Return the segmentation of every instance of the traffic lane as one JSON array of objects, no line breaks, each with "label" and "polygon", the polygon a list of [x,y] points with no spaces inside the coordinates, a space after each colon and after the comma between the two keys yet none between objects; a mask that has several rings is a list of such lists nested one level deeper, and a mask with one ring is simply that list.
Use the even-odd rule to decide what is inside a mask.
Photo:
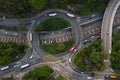
[{"label": "traffic lane", "polygon": [[[113,30],[109,29],[108,25],[109,26],[113,25],[111,24],[113,23],[108,23],[112,21],[111,20],[110,18],[115,16],[112,16],[112,12],[115,12],[112,10],[116,10],[113,8],[117,8],[113,6],[117,6],[115,5],[119,3],[118,2],[117,0],[114,1],[110,1],[104,15],[103,21],[102,25],[103,25],[102,29],[102,33],[101,33],[104,45],[105,50],[108,54],[111,48],[111,44],[110,46],[111,42],[111,32]],[[109,31],[111,31],[109,32],[110,34],[109,38],[107,34],[106,36],[106,32],[108,32]],[[108,45],[109,43],[109,47]],[[110,28],[111,28],[111,27],[110,26]],[[108,39],[109,39],[109,40],[108,41]],[[106,41],[107,41],[107,42],[106,43]]]},{"label": "traffic lane", "polygon": [[[38,45],[35,43],[35,44],[33,44],[35,48],[36,47],[37,52],[40,52],[41,55],[45,56],[45,52],[42,49],[40,50],[40,48],[36,47]],[[68,16],[65,15],[65,14],[61,14],[62,16],[60,16],[60,14],[58,14],[58,18],[59,16],[63,18],[65,18],[65,19],[68,18],[67,20],[69,21],[70,18],[68,18]],[[34,40],[32,41],[37,42],[37,41],[34,41],[35,40],[35,37],[33,38]],[[71,19],[72,22],[72,19]],[[66,17],[66,18],[65,17]],[[76,31],[77,32],[77,31]],[[76,33],[77,34],[77,33]],[[39,50],[40,50],[40,51]],[[41,52],[42,51],[42,52]]]},{"label": "traffic lane", "polygon": [[[15,67],[13,66],[17,64],[15,63],[14,63],[10,65],[9,64],[9,69],[8,69],[1,71],[0,72],[0,76],[10,75],[13,75],[14,72],[15,74],[16,76],[17,74],[16,73],[20,73],[19,72],[30,70],[26,68],[30,68],[28,67],[33,66],[36,64],[41,63],[44,61],[42,59],[38,58],[34,59],[33,61],[29,61],[27,62],[23,61],[19,62],[21,63],[19,66]],[[26,64],[30,64],[30,66],[26,67],[24,71],[24,69],[21,69],[21,66]],[[28,70],[26,70],[26,69],[27,69]],[[12,73],[12,74],[11,74],[11,73]]]},{"label": "traffic lane", "polygon": [[22,65],[27,63],[26,58],[27,60],[27,56],[28,57],[32,54],[27,54],[27,55],[23,57],[20,61],[15,62],[8,65],[10,67],[6,70],[0,71],[0,74],[5,74],[17,69]]},{"label": "traffic lane", "polygon": [[59,13],[58,16],[59,17],[61,17],[70,22],[72,26],[71,25],[73,33],[76,43],[74,44],[78,45],[80,42],[79,43],[80,39],[80,35],[77,22],[76,18],[71,18],[66,15],[67,14],[61,13],[63,14]]},{"label": "traffic lane", "polygon": [[54,35],[61,34],[73,31],[71,29],[71,27],[67,27],[69,28],[59,30],[51,31],[42,31],[38,33],[42,36],[43,35]]},{"label": "traffic lane", "polygon": [[[71,67],[65,66],[64,66],[60,63],[56,64],[56,66],[61,70],[63,74],[67,74],[72,77],[78,80],[87,80],[88,79],[88,75],[79,73],[74,71],[71,69],[69,68]],[[95,80],[95,78],[93,77],[91,77],[91,80]],[[89,75],[89,77],[90,77],[90,76]]]},{"label": "traffic lane", "polygon": [[39,47],[38,41],[40,40],[36,39],[36,34],[33,34],[33,39],[31,43],[32,43],[32,48],[38,53],[40,57],[43,57],[47,55],[47,53],[40,48]]},{"label": "traffic lane", "polygon": [[6,19],[1,22],[0,20],[0,25],[11,26],[18,26],[19,25],[19,21],[15,19]]}]

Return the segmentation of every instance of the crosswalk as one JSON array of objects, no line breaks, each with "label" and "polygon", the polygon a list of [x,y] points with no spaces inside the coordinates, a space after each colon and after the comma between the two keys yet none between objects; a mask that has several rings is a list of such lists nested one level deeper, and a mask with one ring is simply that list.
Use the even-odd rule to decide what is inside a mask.
[{"label": "crosswalk", "polygon": [[60,61],[59,58],[56,57],[50,54],[49,54],[43,57],[43,59],[44,61],[49,62],[53,62]]}]

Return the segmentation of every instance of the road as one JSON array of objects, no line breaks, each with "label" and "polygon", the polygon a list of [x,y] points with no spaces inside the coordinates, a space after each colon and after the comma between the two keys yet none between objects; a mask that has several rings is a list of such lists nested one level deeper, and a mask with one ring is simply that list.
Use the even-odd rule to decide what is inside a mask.
[{"label": "road", "polygon": [[101,37],[103,41],[103,43],[104,49],[107,54],[108,57],[106,58],[108,59],[104,60],[108,62],[104,64],[108,67],[107,68],[105,71],[109,73],[112,73],[113,71],[110,66],[111,66],[110,58],[112,43],[112,29],[115,15],[120,4],[120,0],[110,0],[110,1],[105,11],[105,12],[102,23]]},{"label": "road", "polygon": [[[74,34],[75,44],[75,45],[79,46],[80,42],[80,38],[81,36],[79,31],[80,29],[80,25],[84,25],[89,23],[94,22],[101,19],[101,17],[102,19],[101,14],[97,16],[94,16],[96,17],[89,20],[89,18],[82,18],[80,19],[85,21],[86,22],[81,22],[79,26],[79,23],[78,25],[77,18],[71,18],[67,16],[66,17],[66,13],[70,13],[68,12],[63,10],[55,9],[57,10],[49,9],[51,10],[47,10],[41,13],[34,17],[27,19],[19,19],[21,20],[13,19],[5,19],[7,20],[0,21],[0,25],[11,26],[11,27],[14,26],[19,26],[24,25],[28,27],[29,27],[29,29],[27,33],[27,38],[28,44],[29,44],[31,49],[33,50],[27,53],[29,54],[25,54],[27,55],[20,61],[20,65],[18,67],[14,68],[13,67],[13,65],[17,64],[16,63],[14,64],[15,63],[11,64],[11,66],[12,68],[9,69],[5,71],[0,72],[1,75],[5,75],[5,74],[10,72],[12,71],[14,72],[15,70],[15,72],[19,70],[20,70],[20,66],[24,64],[29,63],[26,60],[28,60],[30,56],[34,54],[38,56],[39,56],[39,57],[35,59],[34,57],[33,61],[29,61],[29,62],[30,65],[34,67],[33,63],[34,64],[38,64],[41,63],[41,64],[43,63],[48,64],[47,62],[39,61],[40,60],[36,61],[37,59],[41,59],[43,57],[47,55],[47,53],[46,53],[41,49],[40,49],[38,44],[39,44],[37,35],[36,34],[34,31],[34,28],[39,20],[42,22],[43,21],[47,19],[48,18],[50,17],[48,16],[44,16],[45,13],[56,12],[58,13],[58,17],[64,18],[65,19],[70,22],[72,26],[71,25],[73,36]],[[58,58],[59,58],[63,57],[62,58],[67,60],[67,62],[65,63],[54,63],[53,66],[56,67],[57,67],[68,74],[69,75],[74,77],[79,80],[80,80],[80,76],[81,78],[81,80],[86,80],[87,76],[85,74],[81,74],[77,72],[73,71],[68,62],[68,60],[71,56],[66,53],[66,55],[62,56],[64,55],[59,55]],[[32,41],[30,41],[29,36],[31,32],[33,34]],[[66,68],[65,64],[69,65]],[[27,69],[27,71],[29,70],[31,69]],[[87,20],[89,21],[86,21]],[[83,78],[85,79],[82,79]]]},{"label": "road", "polygon": [[107,7],[103,18],[102,25],[101,37],[103,40],[103,44],[105,51],[105,52],[110,54],[111,52],[111,48],[112,44],[111,46],[112,36],[112,28],[115,14],[120,4],[120,0],[110,0],[110,1]]}]

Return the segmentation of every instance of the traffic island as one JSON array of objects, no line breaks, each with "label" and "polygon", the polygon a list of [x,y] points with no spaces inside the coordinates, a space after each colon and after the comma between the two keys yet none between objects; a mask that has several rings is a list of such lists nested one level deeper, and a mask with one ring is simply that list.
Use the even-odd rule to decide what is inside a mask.
[{"label": "traffic island", "polygon": [[44,31],[51,31],[63,29],[68,27],[72,25],[69,23],[69,22],[62,18],[58,17],[53,17],[49,18],[42,22],[38,21],[37,25],[34,30],[35,32]]},{"label": "traffic island", "polygon": [[55,71],[50,67],[45,65],[43,66],[39,66],[41,67],[33,68],[35,69],[30,71],[24,75],[23,76],[21,80],[55,80],[53,76],[50,75]]},{"label": "traffic island", "polygon": [[53,55],[61,53],[67,50],[73,45],[74,41],[72,40],[69,41],[61,43],[53,44],[46,45],[46,44],[41,45],[40,48],[42,48],[45,52],[49,54],[53,54]]},{"label": "traffic island", "polygon": [[106,58],[106,55],[101,44],[101,40],[97,40],[95,41],[90,45],[89,45],[77,53],[77,54],[74,58],[74,64],[78,67],[80,71],[84,72],[85,71],[89,72],[94,71],[103,71],[107,68],[106,67],[104,63],[104,59]]}]

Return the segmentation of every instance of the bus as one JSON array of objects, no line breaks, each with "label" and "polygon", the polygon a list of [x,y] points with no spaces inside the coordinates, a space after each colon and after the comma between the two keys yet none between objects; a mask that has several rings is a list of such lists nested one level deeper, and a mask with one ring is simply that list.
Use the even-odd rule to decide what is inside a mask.
[{"label": "bus", "polygon": [[30,64],[26,64],[24,65],[23,65],[19,68],[23,69],[30,66],[28,65]]},{"label": "bus", "polygon": [[49,16],[52,17],[57,16],[57,13],[50,13]]},{"label": "bus", "polygon": [[72,14],[67,13],[66,15],[72,18],[76,17]]},{"label": "bus", "polygon": [[70,53],[74,51],[74,49],[78,46],[75,45],[73,46],[69,49],[69,51]]},{"label": "bus", "polygon": [[4,66],[6,67],[2,67],[0,70],[2,71],[5,70],[9,68],[9,66]]},{"label": "bus", "polygon": [[30,33],[29,38],[31,42],[32,40],[32,33]]}]

